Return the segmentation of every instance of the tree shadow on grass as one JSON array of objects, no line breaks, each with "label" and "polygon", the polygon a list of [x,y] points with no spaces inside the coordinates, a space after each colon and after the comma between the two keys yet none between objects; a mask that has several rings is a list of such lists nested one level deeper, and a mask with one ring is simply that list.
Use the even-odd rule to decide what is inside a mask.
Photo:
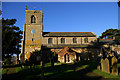
[{"label": "tree shadow on grass", "polygon": [[[60,79],[65,80],[78,80],[82,79],[87,80],[104,80],[102,79],[106,80],[103,77],[98,75],[94,73],[91,72],[95,69],[96,69],[97,65],[97,62],[86,61],[84,62],[80,62],[73,64],[67,64],[57,65],[53,67],[55,68],[48,66],[50,67],[46,67],[44,68],[45,76],[45,80],[62,80]],[[6,77],[5,74],[2,80],[12,80],[10,79],[15,80],[40,80],[41,78],[41,68],[39,67],[35,67],[37,68],[29,68],[23,69],[17,73],[7,75]],[[81,69],[77,71],[75,71],[75,69],[83,66],[84,65],[89,65],[85,68]]]},{"label": "tree shadow on grass", "polygon": [[[72,66],[68,65],[71,67],[72,67],[73,71],[70,71],[70,72],[66,70],[67,71],[64,71],[60,74],[55,74],[46,76],[46,80],[62,80],[60,79],[65,80],[78,80],[82,79],[89,80],[87,79],[92,80],[98,80],[105,79],[103,77],[98,75],[94,73],[91,72],[95,69],[96,69],[96,66],[93,67],[94,64],[90,63],[91,64],[87,64],[89,65],[85,68],[81,69],[77,71],[75,71],[75,67],[76,68],[78,64],[76,65],[70,65]],[[79,66],[81,65],[78,66],[80,67],[83,65]],[[88,63],[87,61],[86,63]],[[80,64],[81,64],[81,63],[80,62]],[[68,70],[69,70],[69,69],[68,68]],[[90,76],[89,77],[89,75],[90,75]]]}]

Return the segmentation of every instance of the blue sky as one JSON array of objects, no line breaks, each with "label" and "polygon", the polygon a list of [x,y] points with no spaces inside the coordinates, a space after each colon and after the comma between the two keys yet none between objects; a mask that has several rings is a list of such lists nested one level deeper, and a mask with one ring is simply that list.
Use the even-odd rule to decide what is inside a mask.
[{"label": "blue sky", "polygon": [[3,12],[2,17],[6,19],[17,19],[16,26],[20,27],[21,30],[23,30],[23,26],[25,19],[25,6],[27,5],[29,10],[31,10],[35,8],[37,10],[41,10],[41,5],[43,8],[43,31],[46,32],[91,32],[91,31],[95,33],[98,36],[100,36],[102,32],[109,28],[118,29],[118,6],[116,2],[30,2],[32,3],[24,2],[3,2],[2,5],[2,10]]}]

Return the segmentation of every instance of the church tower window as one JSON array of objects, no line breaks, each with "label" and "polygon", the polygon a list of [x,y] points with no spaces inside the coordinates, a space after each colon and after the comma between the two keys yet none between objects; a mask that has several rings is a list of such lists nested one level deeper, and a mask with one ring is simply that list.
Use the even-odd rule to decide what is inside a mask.
[{"label": "church tower window", "polygon": [[36,19],[34,15],[32,15],[31,18],[31,23],[36,23]]}]

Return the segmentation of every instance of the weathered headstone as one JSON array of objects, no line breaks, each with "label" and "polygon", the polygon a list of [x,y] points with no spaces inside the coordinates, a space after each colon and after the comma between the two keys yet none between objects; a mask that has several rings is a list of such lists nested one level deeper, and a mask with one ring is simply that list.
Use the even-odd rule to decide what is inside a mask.
[{"label": "weathered headstone", "polygon": [[101,59],[101,67],[103,72],[110,73],[109,62],[109,61],[106,57],[105,61],[104,59]]},{"label": "weathered headstone", "polygon": [[24,68],[24,65],[21,65],[21,68]]},{"label": "weathered headstone", "polygon": [[114,57],[116,56],[112,57],[112,67],[116,62],[117,64],[117,60],[118,61],[116,57]]},{"label": "weathered headstone", "polygon": [[98,64],[97,69],[100,70],[100,65],[99,66]]},{"label": "weathered headstone", "polygon": [[117,63],[115,63],[114,65],[113,63],[112,70],[112,74],[114,75],[118,75],[118,70]]},{"label": "weathered headstone", "polygon": [[103,72],[103,67],[104,59],[101,59],[101,69]]}]

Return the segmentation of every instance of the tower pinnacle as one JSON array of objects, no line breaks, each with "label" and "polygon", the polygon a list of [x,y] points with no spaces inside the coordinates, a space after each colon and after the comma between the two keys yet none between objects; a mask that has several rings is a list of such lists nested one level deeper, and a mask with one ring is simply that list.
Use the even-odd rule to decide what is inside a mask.
[{"label": "tower pinnacle", "polygon": [[25,6],[25,10],[27,10],[27,6]]},{"label": "tower pinnacle", "polygon": [[42,5],[41,7],[41,12],[42,10]]}]

